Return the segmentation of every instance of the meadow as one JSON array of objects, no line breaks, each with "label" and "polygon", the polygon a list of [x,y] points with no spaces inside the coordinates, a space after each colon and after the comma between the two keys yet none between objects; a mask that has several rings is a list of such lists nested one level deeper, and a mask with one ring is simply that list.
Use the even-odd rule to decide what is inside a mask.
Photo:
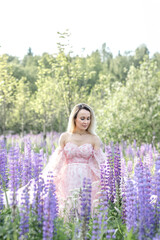
[{"label": "meadow", "polygon": [[[99,184],[99,197],[95,208],[91,211],[91,194],[92,184],[90,179],[84,179],[83,186],[80,190],[74,192],[72,198],[67,200],[63,214],[59,214],[58,204],[52,172],[48,176],[48,183],[44,182],[41,176],[41,173],[48,161],[49,157],[55,150],[58,144],[59,133],[55,132],[51,132],[46,134],[46,141],[44,141],[43,134],[39,134],[35,135],[29,134],[23,137],[16,135],[7,135],[5,142],[2,135],[0,138],[0,239],[13,240],[21,239],[38,240],[42,239],[69,240],[87,239],[94,240],[112,239],[123,240],[160,240],[160,158],[159,151],[160,143],[150,144],[145,143],[139,144],[135,141],[131,144],[124,141],[116,143],[103,144],[103,149],[106,155],[106,160],[105,164],[101,165],[101,180]],[[21,186],[26,186],[21,196],[21,205],[17,205],[17,191]],[[29,200],[29,187],[34,180],[33,199],[31,204]],[[4,203],[3,196],[9,189],[10,193],[10,199]],[[68,202],[70,206],[68,209]]]}]

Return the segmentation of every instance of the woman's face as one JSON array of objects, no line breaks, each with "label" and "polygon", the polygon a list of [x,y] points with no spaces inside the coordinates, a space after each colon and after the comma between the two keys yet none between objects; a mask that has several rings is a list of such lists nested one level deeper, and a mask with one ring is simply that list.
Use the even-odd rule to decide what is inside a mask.
[{"label": "woman's face", "polygon": [[77,117],[75,120],[76,129],[83,130],[87,130],[91,122],[91,119],[90,112],[84,109],[82,109],[78,112]]}]

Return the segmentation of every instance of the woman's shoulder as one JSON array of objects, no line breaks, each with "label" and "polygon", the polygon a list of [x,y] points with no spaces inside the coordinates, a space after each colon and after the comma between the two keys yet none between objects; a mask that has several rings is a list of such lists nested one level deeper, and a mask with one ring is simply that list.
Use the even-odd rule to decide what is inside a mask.
[{"label": "woman's shoulder", "polygon": [[99,137],[100,136],[94,135],[92,135],[92,138],[94,149],[99,149],[101,146],[101,141]]},{"label": "woman's shoulder", "polygon": [[69,135],[69,133],[67,132],[63,132],[60,136],[59,141],[59,145],[62,147],[64,147],[67,139]]},{"label": "woman's shoulder", "polygon": [[63,132],[62,134],[61,132],[60,138],[63,138],[61,139],[68,137],[69,136],[69,132]]}]

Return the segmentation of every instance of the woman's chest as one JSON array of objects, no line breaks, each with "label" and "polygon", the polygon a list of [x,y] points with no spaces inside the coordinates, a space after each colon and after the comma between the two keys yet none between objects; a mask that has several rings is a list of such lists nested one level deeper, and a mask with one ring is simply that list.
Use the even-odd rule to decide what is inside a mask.
[{"label": "woman's chest", "polygon": [[65,154],[67,158],[83,158],[87,159],[91,157],[93,152],[93,148],[92,144],[88,143],[83,144],[79,146],[77,144],[70,142],[69,142],[65,145],[64,150]]}]

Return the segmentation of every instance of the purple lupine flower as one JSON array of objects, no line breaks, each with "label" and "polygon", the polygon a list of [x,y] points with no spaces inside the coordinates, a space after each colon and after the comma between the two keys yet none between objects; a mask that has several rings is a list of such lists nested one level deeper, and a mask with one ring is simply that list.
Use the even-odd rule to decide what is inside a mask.
[{"label": "purple lupine flower", "polygon": [[141,145],[140,150],[140,155],[143,156],[146,154],[146,145]]},{"label": "purple lupine flower", "polygon": [[153,236],[154,213],[154,210],[152,206],[150,201],[151,195],[151,176],[149,171],[147,167],[143,165],[144,164],[141,161],[136,165],[135,170],[135,179],[137,187],[138,196],[137,203],[137,211],[136,209],[137,215],[137,226],[139,238],[141,240],[141,239],[145,239],[148,237]]},{"label": "purple lupine flower", "polygon": [[126,201],[125,206],[126,207],[125,210],[125,218],[126,222],[127,230],[130,231],[132,227],[135,231],[136,229],[135,230],[136,216],[136,203],[137,193],[135,187],[134,182],[129,178],[126,183],[125,190]]},{"label": "purple lupine flower", "polygon": [[154,240],[160,240],[160,234],[155,234],[157,235],[153,238],[151,239]]},{"label": "purple lupine flower", "polygon": [[101,239],[102,236],[101,235],[103,230],[103,233],[107,233],[107,229],[108,211],[108,202],[109,198],[108,197],[108,193],[105,191],[109,191],[108,190],[105,185],[106,184],[105,179],[107,177],[104,166],[101,166],[101,193],[99,199],[99,212],[94,214],[93,218],[93,222],[92,235],[91,240],[96,240]]},{"label": "purple lupine flower", "polygon": [[124,156],[122,145],[119,145],[120,155],[121,158],[125,157]]},{"label": "purple lupine flower", "polygon": [[152,238],[154,233],[155,217],[155,209],[152,205],[150,199],[151,199],[152,189],[152,181],[151,174],[147,166],[144,166],[143,170],[144,188],[145,206],[145,218],[144,216],[145,224],[145,233],[147,237]]},{"label": "purple lupine flower", "polygon": [[148,152],[148,154],[147,152],[145,156],[143,156],[143,163],[147,165],[149,169],[152,169],[154,163],[153,162],[153,157],[152,152]]},{"label": "purple lupine flower", "polygon": [[108,183],[107,166],[105,164],[103,166],[102,164],[100,169],[101,173],[101,193],[103,190],[103,195],[108,202],[109,198],[108,194],[109,190]]},{"label": "purple lupine flower", "polygon": [[96,240],[103,239],[104,236],[105,238],[106,239],[112,239],[116,237],[116,236],[112,234],[116,231],[113,229],[108,229],[107,222],[108,219],[107,214],[107,210],[105,209],[103,210],[102,210],[98,213],[96,213],[93,217],[93,222],[92,233],[91,240]]},{"label": "purple lupine flower", "polygon": [[129,158],[134,159],[134,153],[131,145],[129,145],[127,149],[127,151]]},{"label": "purple lupine flower", "polygon": [[130,160],[129,159],[127,166],[127,170],[128,174],[131,174],[133,170],[133,162]]},{"label": "purple lupine flower", "polygon": [[95,214],[93,217],[93,221],[92,234],[91,240],[96,240],[101,239],[101,235],[104,228],[107,230],[106,227],[107,227],[106,224],[107,216],[105,216],[106,211],[104,214],[103,210],[100,210],[100,212]]},{"label": "purple lupine flower", "polygon": [[98,219],[98,217],[96,213],[93,217],[93,221],[92,234],[91,240],[95,240],[99,239],[100,233],[101,233],[99,224]]},{"label": "purple lupine flower", "polygon": [[[43,214],[43,196],[42,198],[44,187],[44,179],[39,175],[38,179],[37,179],[33,182],[32,187],[33,189],[30,190],[30,196],[33,194],[33,200],[31,201],[32,205],[32,212],[37,214],[37,220],[40,221],[42,220]],[[31,192],[32,190],[33,192],[32,194]],[[34,187],[33,185],[34,183]]]},{"label": "purple lupine flower", "polygon": [[16,192],[18,188],[19,182],[18,169],[17,171],[18,167],[19,152],[19,148],[15,147],[16,148],[11,148],[9,152],[9,167],[10,165],[9,172],[9,185],[11,192],[11,200],[10,198],[11,204],[13,209],[15,210],[17,203],[17,196]]},{"label": "purple lupine flower", "polygon": [[30,202],[32,205],[32,210],[37,213],[38,221],[41,221],[43,213],[43,207],[42,198],[41,196],[43,191],[44,185],[44,179],[40,176],[42,171],[43,163],[42,165],[43,159],[43,154],[42,152],[38,153],[34,153],[33,151],[32,155],[32,159],[34,164],[33,174],[34,178],[32,181],[31,187],[30,190]]},{"label": "purple lupine flower", "polygon": [[17,168],[17,170],[19,178],[18,184],[18,188],[20,188],[22,184],[23,172],[23,164],[24,154],[19,152],[19,157],[17,165],[18,165]]},{"label": "purple lupine flower", "polygon": [[116,193],[115,181],[114,176],[114,159],[113,152],[114,154],[113,146],[108,146],[106,149],[107,158],[106,169],[107,180],[108,186],[108,196],[110,201],[114,202],[115,197]]},{"label": "purple lupine flower", "polygon": [[126,185],[123,177],[122,180],[121,185],[121,189],[122,203],[122,219],[124,223],[126,219]]},{"label": "purple lupine flower", "polygon": [[106,211],[108,208],[108,200],[110,200],[108,195],[108,191],[109,192],[107,187],[108,181],[107,176],[107,172],[103,166],[101,166],[101,187],[100,185],[101,189],[101,192],[99,200],[101,201],[99,203],[100,207],[100,211]]},{"label": "purple lupine flower", "polygon": [[155,176],[156,192],[157,198],[156,205],[156,209],[157,215],[156,213],[157,225],[159,225],[160,223],[160,155],[158,155],[158,156],[155,163]]},{"label": "purple lupine flower", "polygon": [[1,140],[3,141],[0,141],[0,184],[3,188],[7,188],[7,152],[6,148],[5,141]]},{"label": "purple lupine flower", "polygon": [[22,195],[21,196],[21,200],[20,217],[20,239],[26,239],[28,238],[29,226],[29,186],[31,182],[24,188]]},{"label": "purple lupine flower", "polygon": [[100,198],[100,212],[98,216],[99,225],[102,226],[103,224],[103,229],[107,229],[107,227],[108,221],[107,223],[108,217],[108,201],[104,199],[103,194],[103,192]]},{"label": "purple lupine flower", "polygon": [[93,224],[92,235],[91,240],[97,240],[102,239],[103,234],[107,233],[107,217],[106,210],[104,213],[103,210],[99,210],[101,211],[93,217]]},{"label": "purple lupine flower", "polygon": [[116,231],[113,229],[108,229],[107,231],[107,235],[105,236],[107,240],[108,239],[115,239],[116,237],[113,233]]},{"label": "purple lupine flower", "polygon": [[140,162],[136,165],[135,170],[135,178],[137,186],[138,194],[137,204],[138,210],[137,209],[138,219],[138,230],[139,239],[142,240],[145,234],[145,224],[144,226],[145,221],[144,216],[145,218],[145,204],[144,187],[143,170],[143,166],[142,162]]},{"label": "purple lupine flower", "polygon": [[39,152],[41,153],[35,153],[31,154],[33,155],[32,159],[33,158],[34,165],[33,170],[33,175],[35,179],[38,179],[39,176],[42,171],[43,167],[43,152]]},{"label": "purple lupine flower", "polygon": [[125,160],[123,156],[121,158],[121,176],[122,178],[126,177],[127,173],[126,161]]},{"label": "purple lupine flower", "polygon": [[149,151],[148,156],[149,154],[149,159],[148,163],[149,169],[152,169],[154,165],[154,162],[153,151]]},{"label": "purple lupine flower", "polygon": [[91,180],[89,179],[84,178],[83,181],[83,185],[81,195],[81,213],[82,229],[82,238],[85,239],[86,239],[86,233],[88,229],[89,220],[91,215],[91,190],[92,192]]},{"label": "purple lupine flower", "polygon": [[84,178],[83,183],[82,191],[81,202],[81,217],[84,218],[88,218],[86,219],[90,218],[91,212],[91,190],[92,192],[91,180],[89,179]]},{"label": "purple lupine flower", "polygon": [[4,201],[3,196],[3,190],[6,190],[8,184],[7,179],[7,152],[5,142],[6,141],[2,140],[0,142],[0,212],[3,208]]},{"label": "purple lupine flower", "polygon": [[3,208],[4,207],[3,202],[3,196],[2,185],[0,185],[0,214],[1,212],[1,211]]},{"label": "purple lupine flower", "polygon": [[23,164],[23,185],[26,185],[32,177],[32,162],[31,164],[32,159],[31,154],[32,156],[31,151],[31,143],[29,139],[25,144],[25,152]]},{"label": "purple lupine flower", "polygon": [[48,175],[47,183],[46,186],[45,191],[46,189],[46,195],[44,199],[44,210],[43,217],[44,215],[43,228],[43,240],[49,240],[53,239],[53,233],[57,232],[54,226],[54,221],[57,217],[58,211],[58,203],[55,191],[55,186],[53,182],[53,177],[52,175]]},{"label": "purple lupine flower", "polygon": [[23,171],[22,180],[23,178],[22,184],[25,185],[27,184],[32,177],[32,170],[33,172],[31,163],[32,161],[32,157],[31,144],[30,140],[26,140],[24,147],[24,152],[23,167]]},{"label": "purple lupine flower", "polygon": [[119,206],[121,194],[120,188],[121,186],[120,187],[121,183],[121,162],[120,153],[119,146],[117,143],[114,150],[114,177],[116,189],[116,201],[118,205]]}]

